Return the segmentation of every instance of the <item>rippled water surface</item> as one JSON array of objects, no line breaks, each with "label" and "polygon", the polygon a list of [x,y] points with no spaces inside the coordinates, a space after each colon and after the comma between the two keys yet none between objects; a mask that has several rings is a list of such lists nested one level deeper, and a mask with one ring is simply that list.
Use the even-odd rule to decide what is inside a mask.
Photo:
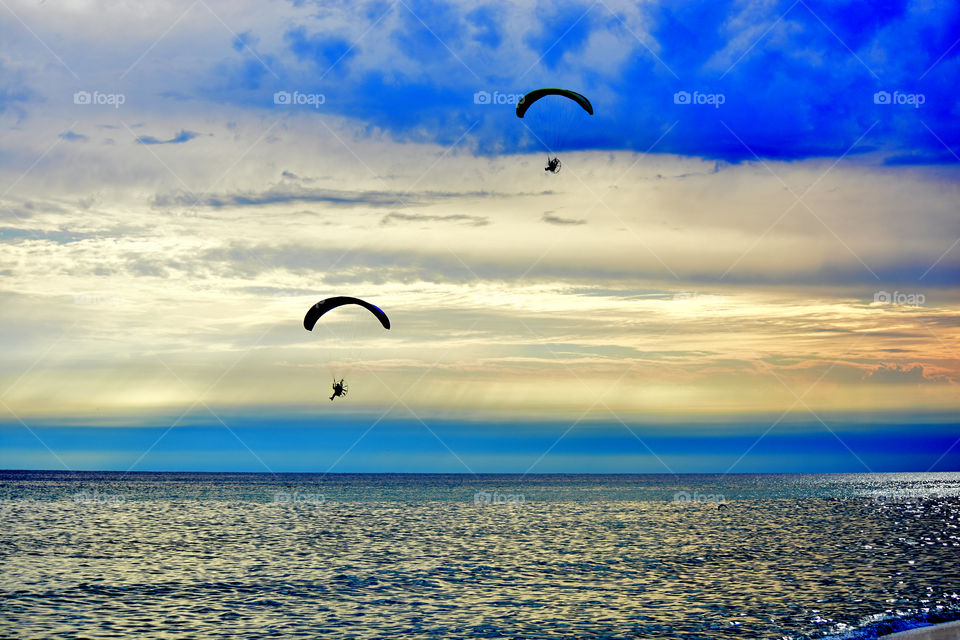
[{"label": "rippled water surface", "polygon": [[291,637],[370,638],[816,638],[828,636],[867,638],[919,622],[960,619],[960,474],[683,476],[311,475],[0,472],[0,635],[25,638],[190,637],[219,638]]}]

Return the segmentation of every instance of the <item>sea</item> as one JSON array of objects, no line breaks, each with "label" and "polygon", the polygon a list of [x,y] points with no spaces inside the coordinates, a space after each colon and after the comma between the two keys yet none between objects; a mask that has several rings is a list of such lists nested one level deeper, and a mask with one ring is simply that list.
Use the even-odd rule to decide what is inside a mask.
[{"label": "sea", "polygon": [[515,638],[522,639],[657,638],[870,639],[901,630],[960,618],[960,473],[797,475],[531,475],[160,473],[0,471],[0,638]]}]

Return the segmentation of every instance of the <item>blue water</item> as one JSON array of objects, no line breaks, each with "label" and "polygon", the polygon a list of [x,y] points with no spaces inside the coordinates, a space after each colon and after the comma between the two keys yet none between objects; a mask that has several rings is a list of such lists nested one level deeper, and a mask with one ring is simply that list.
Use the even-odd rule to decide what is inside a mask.
[{"label": "blue water", "polygon": [[275,638],[867,638],[920,624],[960,618],[960,474],[808,475],[484,475],[99,473],[89,472],[0,472],[0,636],[24,638],[136,637]]}]

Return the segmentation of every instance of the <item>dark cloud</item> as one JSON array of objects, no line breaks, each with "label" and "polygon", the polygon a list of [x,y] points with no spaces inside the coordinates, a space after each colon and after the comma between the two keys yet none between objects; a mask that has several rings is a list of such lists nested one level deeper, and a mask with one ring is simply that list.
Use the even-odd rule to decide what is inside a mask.
[{"label": "dark cloud", "polygon": [[160,140],[151,136],[144,136],[136,138],[138,143],[146,145],[171,144],[179,144],[187,142],[195,138],[199,135],[198,133],[185,130],[182,130],[172,138],[165,140]]},{"label": "dark cloud", "polygon": [[[159,195],[154,198],[153,205],[158,207],[181,206],[204,206],[218,208],[229,206],[238,207],[271,205],[295,202],[300,203],[322,203],[343,206],[367,206],[374,207],[418,205],[428,204],[435,201],[464,198],[481,198],[506,197],[517,194],[486,192],[452,192],[426,191],[411,193],[391,191],[356,191],[332,189],[308,188],[297,186],[283,185],[274,187],[258,193],[241,193],[217,195],[180,193]],[[284,178],[292,175],[285,172]]]},{"label": "dark cloud", "polygon": [[87,141],[88,139],[87,135],[78,134],[69,130],[60,134],[59,138],[69,141]]},{"label": "dark cloud", "polygon": [[586,224],[586,220],[580,219],[566,218],[554,215],[551,213],[547,212],[542,215],[541,220],[546,223],[556,225],[581,225]]},{"label": "dark cloud", "polygon": [[[316,182],[320,178],[316,177],[307,177],[301,176],[293,172],[288,170],[281,171],[281,177],[285,180],[290,180],[307,184]],[[325,178],[329,179],[329,176],[325,176]]]},{"label": "dark cloud", "polygon": [[472,226],[484,226],[489,224],[489,218],[482,216],[474,216],[461,214],[441,215],[407,214],[398,212],[391,212],[384,216],[381,221],[382,226],[394,223],[417,222],[454,222],[466,224]]},{"label": "dark cloud", "polygon": [[180,206],[201,206],[217,208],[226,207],[254,207],[288,203],[322,203],[343,206],[356,206],[360,205],[373,207],[396,206],[403,203],[404,194],[393,192],[367,191],[354,191],[330,189],[307,189],[296,187],[277,187],[258,193],[212,195],[208,194],[193,194],[181,193],[157,195],[152,204],[159,207]]}]

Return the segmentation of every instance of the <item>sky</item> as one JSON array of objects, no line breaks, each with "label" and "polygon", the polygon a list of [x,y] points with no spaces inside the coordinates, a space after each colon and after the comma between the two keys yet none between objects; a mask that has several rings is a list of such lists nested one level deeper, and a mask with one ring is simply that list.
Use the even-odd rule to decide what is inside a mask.
[{"label": "sky", "polygon": [[[927,2],[430,2],[26,2],[7,0],[0,9],[0,342],[0,468],[17,469],[489,472],[710,472],[959,470],[960,238],[960,4]],[[335,295],[355,295],[379,305],[392,319],[389,332],[359,308],[338,310],[306,333],[301,318],[314,302]],[[536,87],[567,87],[591,99],[592,116],[560,98],[533,104],[524,120],[513,113],[517,98]],[[332,376],[347,380],[348,397],[329,401]],[[562,158],[560,174],[542,170],[549,154]]]}]

